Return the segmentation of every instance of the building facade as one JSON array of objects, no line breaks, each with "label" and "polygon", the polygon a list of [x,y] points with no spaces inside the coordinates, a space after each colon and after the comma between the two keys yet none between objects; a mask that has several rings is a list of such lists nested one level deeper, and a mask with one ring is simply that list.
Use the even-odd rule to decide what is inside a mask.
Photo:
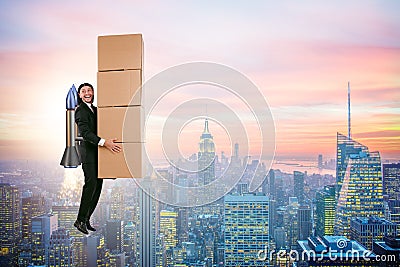
[{"label": "building facade", "polygon": [[327,185],[329,186],[325,186],[323,190],[316,193],[316,203],[315,222],[316,226],[315,231],[315,235],[319,236],[330,235],[334,235],[334,227],[336,210],[335,209],[336,205],[335,196],[335,186],[331,185]]},{"label": "building facade", "polygon": [[368,249],[372,251],[373,247],[373,241],[382,241],[384,236],[397,236],[397,224],[382,218],[372,216],[367,218],[365,217],[357,217],[352,219],[351,222],[350,233],[351,231],[351,239],[355,240],[364,246]]},{"label": "building facade", "polygon": [[[335,235],[341,235],[350,238],[350,222],[352,218],[359,217],[367,217],[371,216],[384,217],[383,189],[381,167],[381,160],[379,152],[369,152],[368,148],[353,140],[342,135],[338,134],[338,147],[337,188],[340,190],[338,195],[336,211],[335,227],[334,228]],[[338,179],[342,176],[342,180]]]},{"label": "building facade", "polygon": [[4,265],[4,266],[16,264],[17,260],[17,253],[18,255],[17,246],[21,239],[20,197],[20,192],[17,186],[6,183],[1,183],[0,186],[0,231],[0,265]]},{"label": "building facade", "polygon": [[250,194],[241,196],[229,195],[224,196],[224,232],[225,254],[224,263],[226,267],[241,266],[265,266],[267,262],[258,260],[258,251],[268,249],[269,239],[269,200],[267,196],[261,194],[259,195]]}]

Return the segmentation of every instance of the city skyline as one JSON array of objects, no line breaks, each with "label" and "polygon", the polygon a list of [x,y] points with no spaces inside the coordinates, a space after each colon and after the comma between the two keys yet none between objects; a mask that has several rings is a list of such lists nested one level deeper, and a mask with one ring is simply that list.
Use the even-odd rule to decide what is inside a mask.
[{"label": "city skyline", "polygon": [[[25,177],[34,176],[30,179],[13,179],[14,185],[1,181],[0,188],[3,209],[0,224],[3,236],[0,263],[4,265],[18,262],[19,266],[27,266],[31,263],[53,266],[152,266],[174,266],[178,264],[185,266],[278,266],[293,262],[303,263],[307,266],[314,266],[315,260],[320,267],[337,260],[330,258],[292,258],[289,253],[314,250],[323,254],[318,246],[328,247],[329,252],[344,254],[349,248],[371,252],[368,257],[375,259],[381,258],[388,262],[396,261],[396,255],[389,251],[400,248],[400,240],[397,236],[399,227],[398,196],[399,164],[381,164],[378,152],[369,152],[367,147],[348,137],[338,133],[337,140],[337,180],[332,176],[296,171],[289,173],[262,168],[260,175],[264,177],[263,184],[254,192],[249,192],[249,183],[257,169],[258,161],[249,163],[237,184],[221,198],[207,205],[186,207],[165,203],[157,197],[163,194],[174,195],[176,191],[172,187],[160,188],[153,177],[143,178],[144,184],[138,186],[130,179],[120,179],[106,182],[106,188],[92,219],[99,231],[85,237],[72,226],[78,207],[78,195],[68,193],[65,186],[58,182],[56,186],[48,186],[44,179],[30,169],[11,167],[22,171]],[[171,167],[160,170],[166,174],[165,178],[183,185],[197,184],[210,181],[226,168],[229,162],[237,167],[242,166],[247,158],[239,159],[240,145],[235,145],[234,157],[215,159],[205,170],[202,162],[197,166],[204,171],[204,175],[188,174]],[[199,155],[206,153],[215,154],[212,132],[206,119],[199,143]],[[27,182],[37,183],[36,193],[31,192]],[[155,192],[154,198],[144,193],[145,186]],[[363,266],[365,258],[356,258],[354,265]],[[373,233],[363,230],[362,224],[373,227]],[[338,201],[335,201],[335,186],[340,193]],[[336,225],[342,225],[343,230],[336,233]],[[4,173],[7,182],[13,173]],[[383,201],[387,201],[387,210],[383,212]],[[376,244],[380,244],[385,251],[375,249]],[[354,200],[357,204],[344,205]],[[40,172],[50,173],[48,168]],[[196,195],[187,193],[192,199]],[[64,179],[72,176],[65,174]]]},{"label": "city skyline", "polygon": [[[382,161],[400,158],[399,100],[400,96],[398,73],[400,69],[399,34],[400,21],[396,11],[400,4],[395,1],[353,1],[349,3],[323,2],[288,3],[254,2],[250,5],[241,3],[189,3],[173,5],[158,1],[142,5],[126,2],[111,6],[103,2],[93,4],[72,1],[61,5],[50,1],[35,2],[1,3],[0,74],[0,89],[2,93],[0,113],[0,160],[23,159],[35,159],[39,150],[43,160],[59,161],[64,147],[65,126],[64,107],[66,93],[72,84],[88,81],[96,86],[97,35],[142,32],[145,44],[145,81],[166,68],[185,62],[200,61],[215,62],[228,65],[243,73],[257,85],[268,102],[275,120],[276,136],[276,156],[283,158],[311,158],[322,154],[334,159],[336,132],[347,132],[347,82],[350,81],[352,90],[352,136],[373,150],[380,150]],[[183,155],[197,145],[198,130],[188,131],[181,148]],[[188,88],[170,95],[178,102],[198,95]],[[218,133],[213,132],[217,143]],[[220,97],[211,93],[211,97]]]}]

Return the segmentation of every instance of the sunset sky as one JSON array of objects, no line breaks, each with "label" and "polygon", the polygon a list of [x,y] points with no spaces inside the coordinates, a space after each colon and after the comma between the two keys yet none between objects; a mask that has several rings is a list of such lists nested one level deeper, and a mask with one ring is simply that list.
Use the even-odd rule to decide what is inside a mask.
[{"label": "sunset sky", "polygon": [[[70,87],[87,81],[96,86],[97,56],[97,36],[102,35],[142,33],[145,45],[145,80],[169,67],[187,62],[200,61],[214,62],[232,67],[245,75],[259,87],[270,107],[275,121],[276,141],[276,157],[281,158],[316,158],[321,153],[327,158],[335,158],[336,132],[347,133],[347,81],[351,82],[352,96],[352,137],[372,149],[380,151],[384,160],[400,160],[400,1],[145,1],[40,1],[0,1],[0,160],[39,159],[59,161],[65,148],[65,97]],[[198,121],[183,132],[181,150],[186,155],[196,152],[198,139],[203,129],[203,121]],[[227,140],[221,129],[210,124],[215,139]],[[187,98],[196,97],[196,92],[188,90]]]}]

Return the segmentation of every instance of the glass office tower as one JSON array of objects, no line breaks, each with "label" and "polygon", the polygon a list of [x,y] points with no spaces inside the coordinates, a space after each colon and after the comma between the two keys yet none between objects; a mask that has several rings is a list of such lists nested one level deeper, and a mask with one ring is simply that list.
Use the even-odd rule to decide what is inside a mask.
[{"label": "glass office tower", "polygon": [[336,187],[338,191],[336,191],[337,200],[336,215],[336,221],[334,229],[335,235],[342,235],[350,238],[350,219],[356,217],[366,217],[373,216],[384,217],[383,192],[381,165],[381,160],[379,152],[369,152],[367,147],[339,133],[337,139],[337,183]]}]

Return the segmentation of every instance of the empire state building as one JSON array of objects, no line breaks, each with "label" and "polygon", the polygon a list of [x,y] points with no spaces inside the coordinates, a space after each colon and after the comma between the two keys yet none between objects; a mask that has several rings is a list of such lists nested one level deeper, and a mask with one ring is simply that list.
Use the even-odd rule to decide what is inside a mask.
[{"label": "empire state building", "polygon": [[200,185],[205,185],[211,183],[215,178],[215,146],[213,141],[213,137],[210,132],[208,126],[208,119],[206,119],[203,133],[200,137],[198,157],[198,176]]}]

